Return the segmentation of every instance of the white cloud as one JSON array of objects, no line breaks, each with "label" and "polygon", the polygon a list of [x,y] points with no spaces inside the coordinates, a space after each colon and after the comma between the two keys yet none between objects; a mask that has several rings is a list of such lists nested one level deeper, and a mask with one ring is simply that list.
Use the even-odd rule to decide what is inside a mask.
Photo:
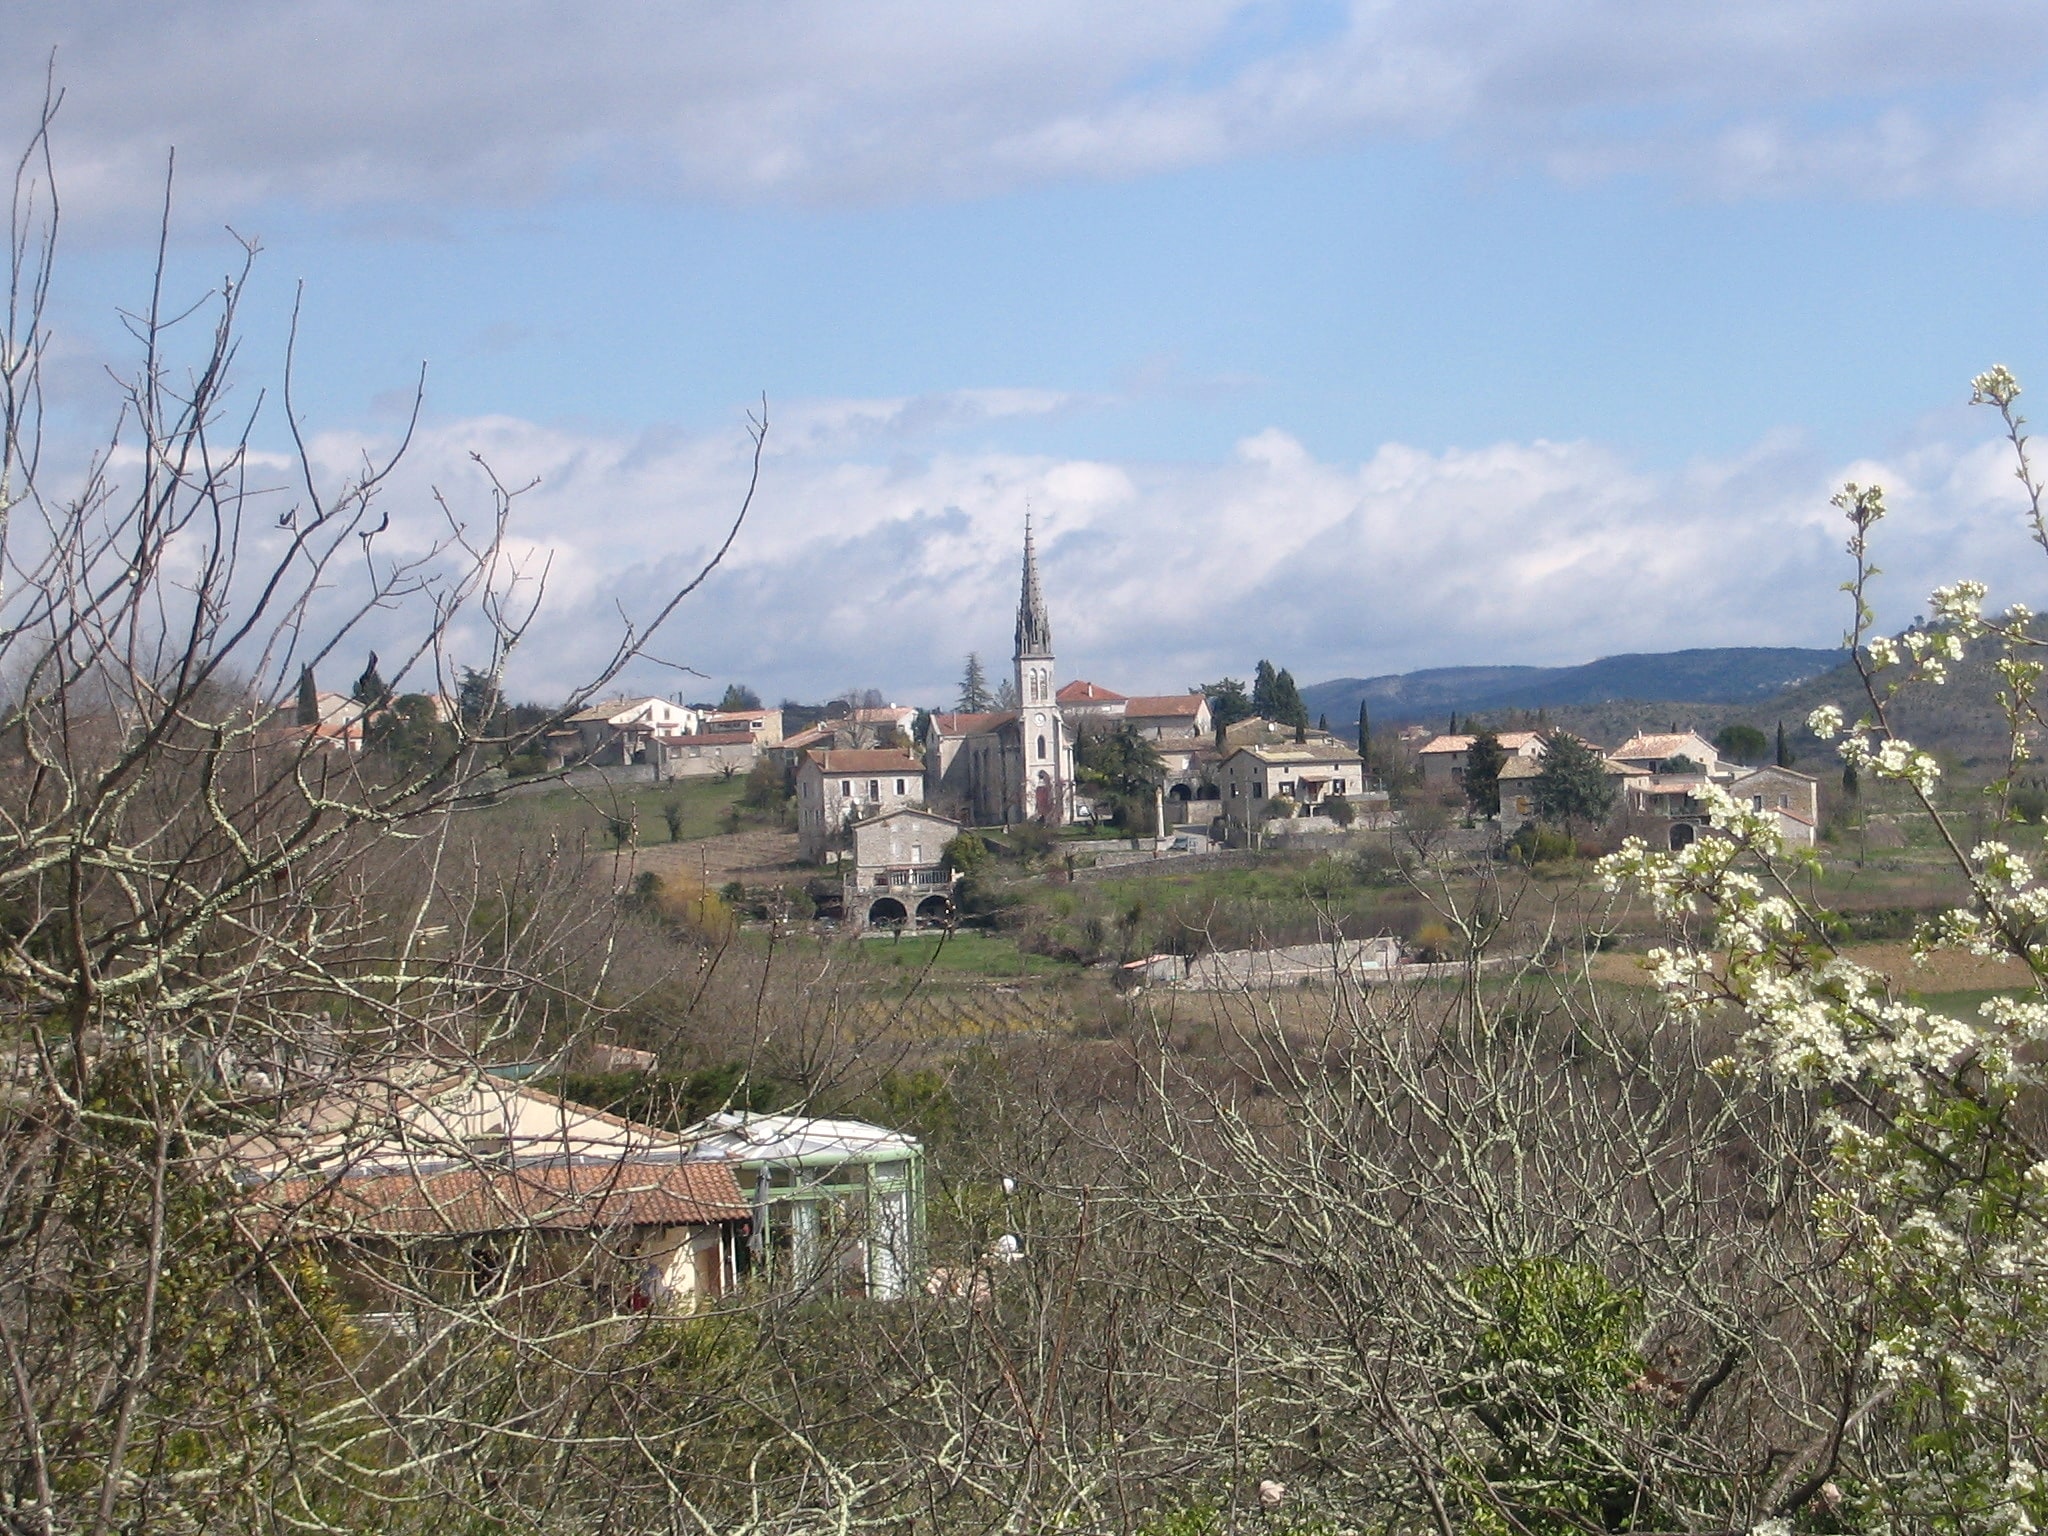
[{"label": "white cloud", "polygon": [[[1459,663],[1572,663],[1615,652],[1720,644],[1834,644],[1843,626],[1841,528],[1827,498],[1844,477],[1884,481],[1896,513],[1881,531],[1884,618],[1903,624],[1933,584],[1984,572],[2038,605],[2048,567],[2029,565],[2012,482],[1994,446],[1930,443],[1889,463],[1829,467],[1792,439],[1770,439],[1743,456],[1650,474],[1595,443],[1509,442],[1436,454],[1389,443],[1361,463],[1324,462],[1277,428],[1246,439],[1221,463],[1117,463],[898,442],[880,462],[848,451],[839,438],[803,439],[771,452],[755,511],[729,560],[653,649],[659,657],[778,696],[816,697],[871,684],[906,702],[944,701],[968,649],[998,663],[1008,655],[1023,507],[1034,509],[1063,672],[1126,690],[1175,689],[1272,658],[1306,681]],[[393,541],[418,543],[435,518],[423,488],[437,482],[461,508],[484,505],[472,448],[509,481],[539,480],[518,506],[514,529],[529,551],[553,550],[550,603],[515,673],[519,689],[543,697],[570,684],[614,643],[622,613],[643,614],[698,567],[736,506],[747,468],[746,435],[610,437],[493,418],[430,424],[393,491]],[[889,420],[900,403],[836,402],[818,414]],[[662,692],[708,686],[649,665],[631,681]],[[337,469],[356,461],[355,445],[322,439],[316,451]]]},{"label": "white cloud", "polygon": [[211,215],[271,197],[390,209],[425,202],[523,203],[571,189],[829,202],[969,195],[1047,180],[1130,176],[1254,155],[1392,137],[1441,139],[1483,156],[1578,177],[1649,168],[1731,196],[1830,187],[1861,195],[2036,202],[2048,188],[2040,147],[2048,135],[2048,10],[2022,0],[1936,7],[1921,0],[1724,0],[1360,0],[1333,15],[1308,0],[1138,0],[1124,4],[792,0],[770,8],[647,0],[592,9],[534,0],[324,0],[294,7],[226,0],[142,7],[125,0],[16,0],[0,75],[8,100],[32,101],[50,46],[68,92],[63,141],[67,194],[74,208],[131,214],[155,201],[166,145],[178,145],[186,202]]}]

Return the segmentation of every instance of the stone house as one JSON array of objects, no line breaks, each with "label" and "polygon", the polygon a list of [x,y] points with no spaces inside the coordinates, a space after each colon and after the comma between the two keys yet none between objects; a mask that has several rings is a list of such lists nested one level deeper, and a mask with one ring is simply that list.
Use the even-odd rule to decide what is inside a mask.
[{"label": "stone house", "polygon": [[707,731],[695,733],[655,737],[650,750],[658,778],[669,779],[715,776],[729,777],[748,772],[763,753],[759,739],[747,731]]},{"label": "stone house", "polygon": [[922,810],[898,809],[853,824],[851,865],[843,870],[843,921],[848,928],[935,926],[951,921],[956,876],[945,867],[945,846],[963,830],[961,822]]},{"label": "stone house", "polygon": [[922,807],[926,800],[926,763],[911,752],[893,748],[860,750],[814,749],[805,754],[796,771],[796,798],[800,857],[816,861],[850,825],[901,808]]},{"label": "stone house", "polygon": [[1356,803],[1367,793],[1365,766],[1357,750],[1336,744],[1291,742],[1276,745],[1238,747],[1227,752],[1215,769],[1222,812],[1234,833],[1243,833],[1263,823],[1267,801],[1278,800],[1291,804],[1295,818],[1328,817],[1330,802],[1341,798]]},{"label": "stone house", "polygon": [[[1425,785],[1441,789],[1462,787],[1465,775],[1467,754],[1477,734],[1438,734],[1417,749],[1417,759]],[[1497,738],[1510,760],[1517,758],[1540,759],[1545,749],[1542,733],[1531,731],[1496,732]]]},{"label": "stone house", "polygon": [[1652,772],[1671,759],[1684,757],[1711,776],[1720,777],[1721,766],[1718,749],[1698,733],[1688,730],[1678,732],[1634,735],[1608,754],[1614,761]]},{"label": "stone house", "polygon": [[780,744],[784,735],[784,711],[779,707],[734,711],[711,711],[704,714],[699,729],[706,733],[744,732],[763,748]]}]

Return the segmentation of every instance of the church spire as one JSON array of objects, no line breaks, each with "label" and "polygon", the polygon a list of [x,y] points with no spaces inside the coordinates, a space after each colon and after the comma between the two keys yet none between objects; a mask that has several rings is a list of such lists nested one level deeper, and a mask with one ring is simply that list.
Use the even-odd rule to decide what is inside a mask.
[{"label": "church spire", "polygon": [[1023,559],[1022,582],[1016,628],[1016,658],[1049,657],[1052,652],[1050,625],[1039,580],[1031,520],[1027,510]]}]

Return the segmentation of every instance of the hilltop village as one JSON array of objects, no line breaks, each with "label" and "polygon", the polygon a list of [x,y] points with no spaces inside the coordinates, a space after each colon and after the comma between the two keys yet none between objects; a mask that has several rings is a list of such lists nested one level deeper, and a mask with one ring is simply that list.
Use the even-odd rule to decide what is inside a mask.
[{"label": "hilltop village", "polygon": [[1251,690],[1233,681],[1166,695],[1125,694],[1092,679],[1063,679],[1032,533],[1026,524],[1010,671],[993,694],[973,656],[955,709],[934,710],[851,698],[792,730],[791,706],[767,707],[738,689],[718,708],[653,697],[615,699],[574,712],[546,737],[545,772],[654,783],[744,777],[786,800],[800,864],[840,874],[842,920],[853,927],[937,926],[955,921],[960,837],[1003,839],[1020,828],[1075,843],[1090,865],[1124,854],[1159,860],[1297,845],[1339,849],[1361,832],[1387,832],[1446,811],[1499,848],[1553,825],[1581,839],[1615,823],[1650,829],[1658,845],[1678,849],[1708,829],[1708,784],[1773,817],[1789,846],[1813,846],[1821,824],[1820,781],[1794,768],[1753,728],[1708,736],[1687,728],[1635,734],[1608,747],[1535,723],[1525,729],[1432,730],[1412,723],[1376,734],[1364,711],[1342,731],[1308,720],[1292,677],[1263,663]]}]

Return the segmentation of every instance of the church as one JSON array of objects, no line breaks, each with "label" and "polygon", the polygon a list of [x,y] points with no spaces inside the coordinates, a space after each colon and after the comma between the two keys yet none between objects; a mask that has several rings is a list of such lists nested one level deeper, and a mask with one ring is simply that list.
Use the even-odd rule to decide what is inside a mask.
[{"label": "church", "polygon": [[1016,621],[1012,684],[1018,704],[1017,710],[932,714],[925,743],[927,798],[933,809],[973,825],[992,826],[1034,821],[1057,826],[1074,818],[1074,738],[1061,713],[1051,628],[1038,573],[1032,530],[1027,516],[1019,603]]}]

